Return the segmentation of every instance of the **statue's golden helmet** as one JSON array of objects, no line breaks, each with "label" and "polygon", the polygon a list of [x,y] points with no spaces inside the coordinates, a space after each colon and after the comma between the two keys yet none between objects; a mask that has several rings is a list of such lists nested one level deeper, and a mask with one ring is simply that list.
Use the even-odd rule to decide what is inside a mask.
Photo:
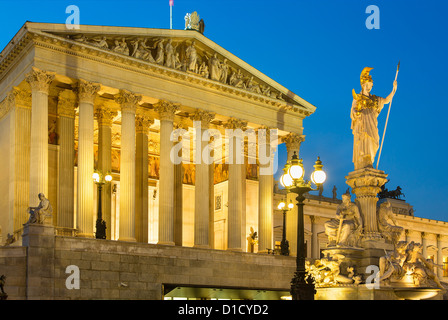
[{"label": "statue's golden helmet", "polygon": [[361,85],[362,85],[367,82],[373,82],[372,79],[371,75],[368,73],[374,68],[366,67],[365,67],[361,73],[360,79]]}]

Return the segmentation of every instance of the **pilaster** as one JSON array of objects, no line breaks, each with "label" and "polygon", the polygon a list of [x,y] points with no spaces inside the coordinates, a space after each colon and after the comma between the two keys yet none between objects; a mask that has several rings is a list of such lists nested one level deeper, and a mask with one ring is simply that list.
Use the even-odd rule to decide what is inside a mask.
[{"label": "pilaster", "polygon": [[136,224],[135,233],[136,241],[139,242],[148,243],[148,163],[148,134],[150,126],[155,122],[149,115],[141,112],[137,112],[136,119],[136,170],[135,168],[136,175],[135,198],[135,218]]},{"label": "pilaster", "polygon": [[30,130],[31,118],[31,93],[15,86],[6,98],[7,108],[12,111],[12,124],[14,129],[11,136],[13,142],[11,155],[11,168],[14,168],[13,178],[10,183],[12,197],[10,201],[10,209],[13,215],[14,222],[12,231],[16,231],[22,228],[24,223],[28,220],[29,216],[27,212],[30,203],[29,194],[30,172],[30,146],[31,134]]},{"label": "pilaster", "polygon": [[75,120],[75,110],[77,102],[76,94],[70,90],[63,90],[58,97],[58,106],[57,106],[59,118],[59,170],[58,201],[58,205],[57,218],[58,226],[72,229],[75,227],[74,214],[74,142]]},{"label": "pilaster", "polygon": [[[96,107],[94,115],[96,117],[98,125],[98,160],[97,169],[104,175],[112,173],[112,161],[111,157],[112,149],[112,126],[114,118],[117,116],[118,112],[111,107],[105,104],[102,104]],[[112,214],[111,210],[112,204],[111,200],[112,194],[112,184],[107,183],[102,186],[102,217],[106,223],[106,239],[112,239]]]}]

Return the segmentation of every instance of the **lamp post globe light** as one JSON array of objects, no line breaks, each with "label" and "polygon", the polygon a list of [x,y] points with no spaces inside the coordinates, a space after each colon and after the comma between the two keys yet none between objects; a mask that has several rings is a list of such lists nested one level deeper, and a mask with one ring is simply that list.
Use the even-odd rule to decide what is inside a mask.
[{"label": "lamp post globe light", "polygon": [[[323,166],[319,156],[314,166],[314,171],[311,175],[311,181],[308,181],[303,179],[304,175],[303,161],[295,153],[285,166],[283,170],[284,172],[280,179],[280,183],[287,191],[298,195],[296,198],[298,211],[297,234],[297,248],[296,271],[294,277],[291,281],[291,294],[293,300],[314,300],[314,296],[315,292],[313,280],[310,275],[306,272],[305,265],[306,258],[305,253],[304,226],[304,209],[303,211],[305,197],[304,195],[310,191],[317,191],[326,180],[326,173],[322,170]],[[317,187],[312,189],[311,182],[316,186]]]},{"label": "lamp post globe light", "polygon": [[104,176],[101,172],[95,171],[97,172],[94,172],[92,177],[94,181],[98,188],[98,208],[96,226],[96,231],[95,235],[96,239],[106,239],[106,223],[102,218],[102,195],[101,197],[102,190],[102,186],[107,183],[109,183],[112,181],[112,177],[109,173]]},{"label": "lamp post globe light", "polygon": [[289,256],[289,241],[286,240],[286,215],[287,211],[290,211],[293,207],[294,206],[292,202],[290,202],[287,207],[286,205],[287,204],[283,201],[279,203],[278,208],[278,209],[283,211],[283,224],[282,239],[280,249],[281,247],[280,254],[282,255]]}]

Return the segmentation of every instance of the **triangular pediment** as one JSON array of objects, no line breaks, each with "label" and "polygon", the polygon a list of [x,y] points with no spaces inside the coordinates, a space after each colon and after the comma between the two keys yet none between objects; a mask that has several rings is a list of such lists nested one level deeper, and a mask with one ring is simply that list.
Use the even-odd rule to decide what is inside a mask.
[{"label": "triangular pediment", "polygon": [[306,116],[311,114],[315,111],[315,107],[248,64],[215,43],[197,31],[191,30],[179,30],[121,27],[91,26],[80,26],[79,30],[68,30],[64,24],[27,23],[28,31],[37,34],[47,35],[69,43],[75,44],[102,52],[142,61],[153,65],[157,67],[183,73],[202,78],[214,84],[224,86],[258,96],[262,99],[270,100],[290,107],[302,113]]}]

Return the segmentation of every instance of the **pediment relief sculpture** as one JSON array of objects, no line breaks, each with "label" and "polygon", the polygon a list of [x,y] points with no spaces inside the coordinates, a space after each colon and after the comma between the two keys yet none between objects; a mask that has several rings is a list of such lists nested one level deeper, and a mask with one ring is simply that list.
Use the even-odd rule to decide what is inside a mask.
[{"label": "pediment relief sculpture", "polygon": [[216,52],[201,49],[196,43],[194,39],[190,40],[165,38],[124,37],[88,36],[82,34],[78,35],[69,36],[69,39],[91,45],[99,48],[128,56],[177,70],[193,74],[254,93],[266,96],[270,98],[285,101],[288,99],[284,94],[250,75],[224,57],[219,56]]}]

